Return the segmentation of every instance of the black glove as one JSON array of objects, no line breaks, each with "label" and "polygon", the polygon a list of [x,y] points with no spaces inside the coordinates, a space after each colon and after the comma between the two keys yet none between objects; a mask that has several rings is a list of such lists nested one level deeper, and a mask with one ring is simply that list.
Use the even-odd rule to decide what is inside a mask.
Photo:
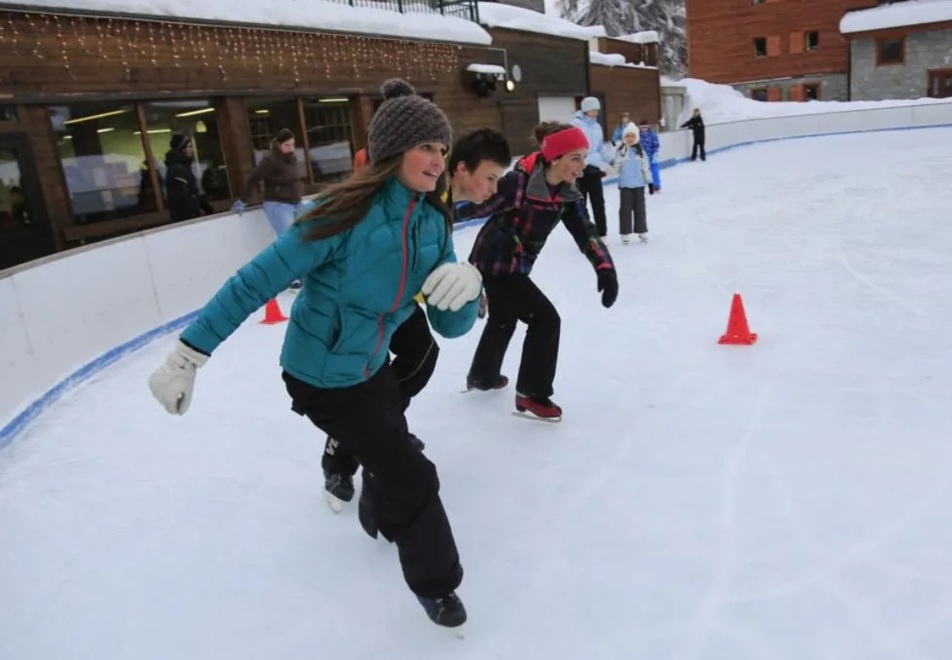
[{"label": "black glove", "polygon": [[597,271],[598,285],[598,291],[602,293],[602,303],[605,308],[610,308],[614,303],[617,297],[618,291],[618,285],[616,273],[613,268],[605,268]]},{"label": "black glove", "polygon": [[648,186],[650,196],[651,195],[655,194],[656,189],[653,183],[649,183]]}]

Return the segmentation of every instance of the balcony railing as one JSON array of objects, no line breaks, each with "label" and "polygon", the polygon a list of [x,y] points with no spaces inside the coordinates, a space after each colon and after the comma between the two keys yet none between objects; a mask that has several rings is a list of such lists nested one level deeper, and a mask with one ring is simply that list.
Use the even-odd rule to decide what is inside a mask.
[{"label": "balcony railing", "polygon": [[479,17],[477,0],[334,0],[333,1],[348,4],[355,7],[363,7],[381,9],[403,13],[423,13],[440,14],[446,16],[452,16],[478,23]]}]

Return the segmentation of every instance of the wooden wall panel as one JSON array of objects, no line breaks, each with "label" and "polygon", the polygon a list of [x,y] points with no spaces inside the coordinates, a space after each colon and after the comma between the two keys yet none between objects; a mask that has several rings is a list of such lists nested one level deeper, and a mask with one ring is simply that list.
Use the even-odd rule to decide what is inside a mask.
[{"label": "wooden wall panel", "polygon": [[[848,42],[839,32],[839,21],[847,10],[876,6],[876,0],[802,0],[754,4],[749,0],[686,0],[687,28],[690,76],[718,83],[729,83],[829,73],[846,73],[848,66]],[[778,36],[778,54],[759,58],[753,56],[753,38]],[[819,48],[814,51],[803,51],[802,44],[790,46],[792,35],[814,30],[819,32]]]},{"label": "wooden wall panel", "polygon": [[516,83],[514,92],[497,91],[496,96],[501,104],[505,132],[510,142],[514,154],[527,152],[537,148],[532,135],[533,128],[539,123],[538,96],[561,96],[584,97],[588,92],[588,43],[582,40],[503,28],[489,28],[494,45],[506,49],[509,71],[517,64],[522,72],[522,80]]},{"label": "wooden wall panel", "polygon": [[600,117],[609,139],[616,126],[622,112],[629,112],[632,122],[637,122],[643,118],[656,125],[660,118],[660,75],[658,69],[653,69],[599,65],[591,65],[591,93],[604,95],[605,107]]}]

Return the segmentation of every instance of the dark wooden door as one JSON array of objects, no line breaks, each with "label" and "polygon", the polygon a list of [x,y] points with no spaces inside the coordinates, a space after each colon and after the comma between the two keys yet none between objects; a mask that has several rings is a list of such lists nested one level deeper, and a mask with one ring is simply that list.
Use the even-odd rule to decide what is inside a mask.
[{"label": "dark wooden door", "polygon": [[49,219],[46,213],[32,155],[26,135],[18,133],[6,134],[0,133],[0,270],[51,254],[55,251]]}]

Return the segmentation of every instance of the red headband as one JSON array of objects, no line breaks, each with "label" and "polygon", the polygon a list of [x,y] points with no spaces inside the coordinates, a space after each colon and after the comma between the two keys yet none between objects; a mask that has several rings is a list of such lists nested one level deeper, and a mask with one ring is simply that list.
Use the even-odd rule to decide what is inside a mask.
[{"label": "red headband", "polygon": [[589,142],[584,132],[579,128],[574,126],[549,135],[544,138],[541,145],[541,151],[546,161],[550,162],[572,151],[589,148]]}]

